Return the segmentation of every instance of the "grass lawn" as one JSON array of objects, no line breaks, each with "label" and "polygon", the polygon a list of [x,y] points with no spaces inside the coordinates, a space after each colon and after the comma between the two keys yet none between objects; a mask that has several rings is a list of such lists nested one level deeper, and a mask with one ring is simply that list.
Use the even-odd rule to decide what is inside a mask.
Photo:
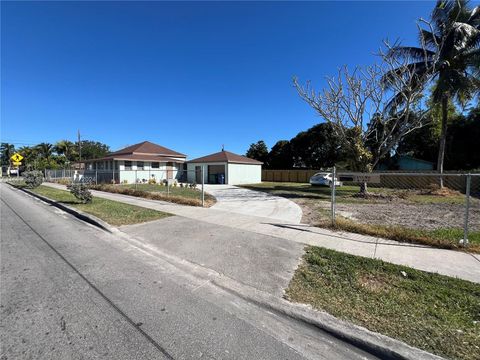
[{"label": "grass lawn", "polygon": [[316,309],[325,311],[337,317],[365,327],[371,330],[403,341],[411,345],[442,356],[460,359],[478,359],[480,352],[480,285],[466,281],[391,264],[378,260],[359,257],[317,247],[308,247],[302,263],[297,270],[286,292],[286,298],[295,302],[310,304]]},{"label": "grass lawn", "polygon": [[[326,201],[330,202],[331,198],[331,188],[324,186],[312,186],[306,183],[297,183],[264,182],[257,184],[250,184],[241,186],[249,189],[267,192],[279,196],[290,198],[306,198]],[[387,188],[379,188],[369,187],[368,191],[374,194],[395,195],[400,196],[413,203],[432,204],[437,204],[441,203],[450,204],[465,204],[465,196],[460,194],[446,197],[435,196],[429,195],[409,194],[407,190],[402,190]],[[336,188],[336,199],[338,203],[369,203],[373,201],[353,196],[359,192],[359,186],[342,186]]]},{"label": "grass lawn", "polygon": [[170,214],[154,210],[131,205],[105,199],[94,197],[91,203],[87,204],[83,204],[74,197],[70,192],[56,189],[45,186],[40,186],[30,191],[44,196],[52,200],[59,202],[95,216],[112,225],[117,226],[132,224],[155,220],[170,216]]},{"label": "grass lawn", "polygon": [[[336,191],[337,207],[337,219],[336,226],[332,227],[330,209],[331,191],[330,187],[313,187],[309,184],[303,183],[289,183],[265,182],[260,184],[244,185],[245,188],[266,192],[287,198],[297,203],[302,209],[304,215],[302,221],[316,226],[387,238],[398,241],[419,243],[442,248],[455,249],[459,248],[458,241],[463,238],[463,220],[465,196],[456,192],[444,196],[425,194],[418,190],[405,190],[369,187],[369,192],[378,195],[368,199],[355,197],[359,190],[359,186],[346,186],[338,187]],[[478,226],[480,217],[480,200],[471,198],[470,224],[478,227],[469,230],[468,238],[470,243],[469,251],[480,253],[480,230]]]}]

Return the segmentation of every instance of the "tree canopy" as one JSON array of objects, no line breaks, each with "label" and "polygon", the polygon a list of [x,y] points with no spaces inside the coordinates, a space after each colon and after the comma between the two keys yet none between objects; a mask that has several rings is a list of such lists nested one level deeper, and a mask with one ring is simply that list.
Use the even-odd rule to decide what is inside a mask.
[{"label": "tree canopy", "polygon": [[[10,165],[10,158],[15,152],[19,152],[23,156],[22,165],[25,169],[34,169],[38,170],[49,169],[57,169],[71,166],[75,162],[79,161],[79,146],[78,142],[74,142],[67,140],[60,140],[54,144],[44,142],[33,146],[23,146],[15,150],[14,144],[2,143],[0,148],[2,165]],[[82,160],[86,160],[103,157],[110,152],[109,146],[98,141],[86,140],[81,141]]]},{"label": "tree canopy", "polygon": [[262,162],[267,166],[268,156],[268,150],[267,146],[263,140],[261,140],[256,143],[252,143],[246,153],[247,158],[248,157]]}]

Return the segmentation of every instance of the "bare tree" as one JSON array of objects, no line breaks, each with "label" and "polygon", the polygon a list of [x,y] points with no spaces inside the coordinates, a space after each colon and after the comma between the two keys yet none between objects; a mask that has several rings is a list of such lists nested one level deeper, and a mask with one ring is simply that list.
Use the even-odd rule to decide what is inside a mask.
[{"label": "bare tree", "polygon": [[[414,63],[407,57],[391,56],[391,46],[385,41],[386,50],[381,50],[379,54],[381,63],[362,68],[356,67],[352,72],[345,66],[339,69],[336,77],[326,78],[327,86],[320,92],[316,92],[308,80],[305,85],[300,85],[297,78],[292,79],[299,96],[304,100],[326,121],[332,124],[340,140],[340,145],[347,155],[349,167],[354,171],[370,172],[386,154],[390,153],[395,146],[404,136],[428,123],[427,112],[422,105],[424,87],[431,73],[430,69],[419,74],[415,66],[429,66],[428,63]],[[366,184],[362,184],[360,192],[367,193]]]}]

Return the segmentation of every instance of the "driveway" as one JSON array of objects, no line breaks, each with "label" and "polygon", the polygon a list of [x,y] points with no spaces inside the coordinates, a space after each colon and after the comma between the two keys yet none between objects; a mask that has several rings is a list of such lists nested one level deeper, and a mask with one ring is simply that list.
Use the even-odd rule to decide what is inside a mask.
[{"label": "driveway", "polygon": [[209,185],[205,185],[205,191],[212,195],[216,198],[217,202],[212,208],[219,210],[253,216],[263,217],[278,220],[292,224],[300,224],[302,216],[302,210],[297,204],[287,199],[262,192],[246,189],[230,185]]}]

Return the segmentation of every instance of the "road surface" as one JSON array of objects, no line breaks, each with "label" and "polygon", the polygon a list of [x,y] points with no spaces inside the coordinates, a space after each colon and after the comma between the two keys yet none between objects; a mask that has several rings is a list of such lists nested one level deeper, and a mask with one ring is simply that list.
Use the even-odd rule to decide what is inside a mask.
[{"label": "road surface", "polygon": [[5,184],[0,184],[1,240],[1,296],[0,359],[278,359],[369,359],[373,357],[318,330],[266,310],[214,286],[210,282],[143,250],[115,235],[110,234],[88,225]]}]

